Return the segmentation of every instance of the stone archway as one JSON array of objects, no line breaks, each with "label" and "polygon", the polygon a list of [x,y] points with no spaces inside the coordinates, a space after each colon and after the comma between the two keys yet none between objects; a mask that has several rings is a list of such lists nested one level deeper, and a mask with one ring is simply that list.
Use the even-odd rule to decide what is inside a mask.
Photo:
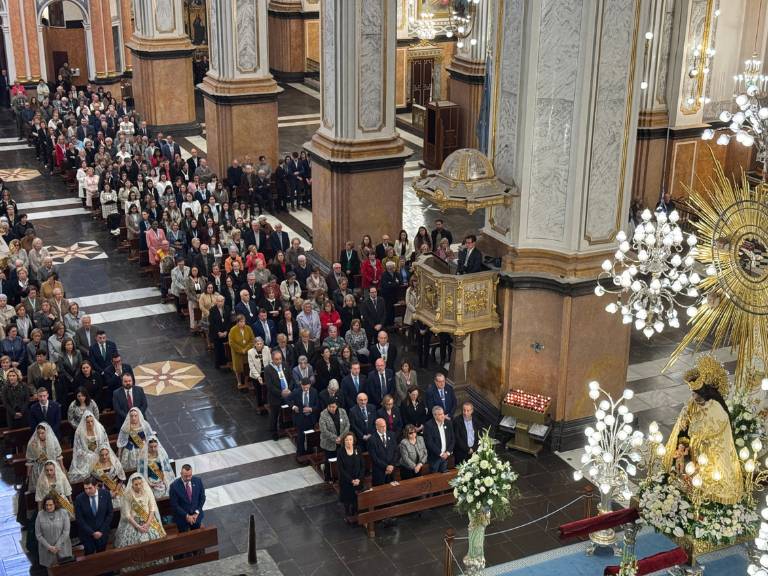
[{"label": "stone archway", "polygon": [[[81,83],[87,83],[91,78],[95,77],[96,71],[93,43],[92,25],[87,0],[61,0],[62,3],[68,3],[78,8],[82,16],[86,49],[87,68],[84,82],[81,79]],[[36,4],[36,18],[38,37],[41,77],[47,81],[51,80],[48,76],[48,68],[46,62],[46,48],[43,36],[43,31],[42,16],[45,9],[58,0],[35,0]]]}]

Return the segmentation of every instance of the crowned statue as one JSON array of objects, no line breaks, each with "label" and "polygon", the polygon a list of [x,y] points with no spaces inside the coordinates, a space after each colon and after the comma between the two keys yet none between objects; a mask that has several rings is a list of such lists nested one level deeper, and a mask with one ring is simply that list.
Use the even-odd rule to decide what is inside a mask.
[{"label": "crowned statue", "polygon": [[728,409],[724,399],[728,393],[728,381],[727,372],[713,356],[701,356],[695,367],[685,372],[684,379],[692,391],[692,396],[683,408],[669,437],[663,462],[664,471],[681,474],[693,464],[702,481],[700,488],[702,499],[727,505],[737,504],[743,497],[743,482],[741,465],[734,441]]}]

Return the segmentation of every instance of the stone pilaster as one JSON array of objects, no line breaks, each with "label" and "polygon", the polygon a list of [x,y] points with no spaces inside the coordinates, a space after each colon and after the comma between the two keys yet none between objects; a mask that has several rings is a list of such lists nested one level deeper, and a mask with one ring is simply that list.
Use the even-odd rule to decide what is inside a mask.
[{"label": "stone pilaster", "polygon": [[457,46],[456,51],[448,68],[449,75],[450,97],[451,101],[459,105],[461,110],[459,141],[461,147],[478,148],[478,141],[476,129],[481,108],[486,69],[486,59],[490,26],[489,13],[492,9],[492,2],[485,1],[478,4],[471,33],[467,38],[461,40],[462,46]]},{"label": "stone pilaster", "polygon": [[[120,5],[120,22],[123,42],[123,46],[133,38],[133,25],[131,12],[131,0],[121,0]],[[132,64],[132,57],[129,49],[124,49],[124,71],[128,76],[133,69]]]},{"label": "stone pilaster", "polygon": [[131,50],[133,59],[133,91],[137,109],[153,130],[180,134],[195,133],[200,130],[195,113],[192,59],[194,48],[184,31],[182,0],[134,0],[135,20],[135,29],[132,39],[125,45]]},{"label": "stone pilaster", "polygon": [[269,71],[267,31],[267,0],[209,0],[209,36],[210,68],[204,80],[199,86],[205,98],[205,112],[209,162],[215,171],[222,173],[234,158],[242,159],[246,155],[256,158],[263,153],[272,165],[276,166],[279,155],[277,125],[277,96],[281,91]]},{"label": "stone pilaster", "polygon": [[321,84],[321,126],[306,147],[313,160],[313,223],[314,248],[326,259],[335,259],[346,240],[356,240],[366,232],[378,239],[383,233],[396,234],[402,226],[403,170],[405,159],[411,154],[395,131],[395,62],[397,19],[397,3],[386,0],[323,0],[321,7],[322,73]]},{"label": "stone pilaster", "polygon": [[301,0],[270,0],[268,7],[269,61],[270,72],[279,80],[286,82],[302,82],[304,78],[306,53],[305,41],[306,35],[304,14]]}]

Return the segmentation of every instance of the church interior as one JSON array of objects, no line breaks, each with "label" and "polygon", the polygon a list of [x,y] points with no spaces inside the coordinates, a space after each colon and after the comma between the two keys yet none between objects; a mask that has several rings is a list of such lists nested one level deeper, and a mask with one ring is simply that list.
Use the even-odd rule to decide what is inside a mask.
[{"label": "church interior", "polygon": [[0,575],[173,574],[503,576],[768,575],[768,141],[768,2],[754,0],[0,0]]}]

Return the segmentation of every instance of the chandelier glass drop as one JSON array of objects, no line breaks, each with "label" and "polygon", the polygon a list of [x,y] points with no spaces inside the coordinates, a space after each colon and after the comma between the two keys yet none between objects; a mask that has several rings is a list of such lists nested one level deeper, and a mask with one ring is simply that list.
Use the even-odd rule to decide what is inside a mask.
[{"label": "chandelier glass drop", "polygon": [[699,298],[698,286],[702,279],[694,269],[697,240],[696,235],[686,233],[678,226],[679,214],[674,210],[668,215],[663,211],[650,212],[647,208],[641,215],[642,221],[637,227],[632,238],[628,238],[623,230],[617,234],[618,248],[613,259],[605,260],[594,291],[597,296],[612,294],[617,298],[605,307],[606,311],[612,314],[620,313],[624,324],[632,324],[648,338],[663,331],[666,326],[679,328],[678,308],[686,306],[688,316],[693,317],[698,310],[688,299]]}]

